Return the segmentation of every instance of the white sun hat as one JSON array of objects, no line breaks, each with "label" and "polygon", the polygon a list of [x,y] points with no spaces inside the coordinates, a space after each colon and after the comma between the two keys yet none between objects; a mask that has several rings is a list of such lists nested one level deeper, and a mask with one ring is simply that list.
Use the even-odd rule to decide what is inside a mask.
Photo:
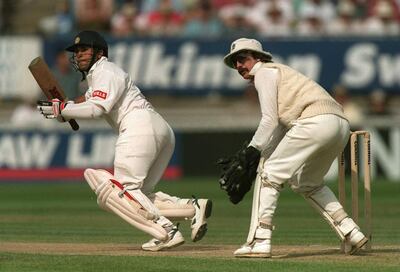
[{"label": "white sun hat", "polygon": [[256,52],[267,57],[268,58],[272,58],[272,57],[271,53],[264,51],[263,52],[262,46],[260,42],[254,39],[242,38],[240,38],[232,42],[230,49],[230,53],[225,56],[224,59],[224,63],[229,67],[234,69],[234,65],[232,61],[232,57],[236,54],[242,51],[251,51]]}]

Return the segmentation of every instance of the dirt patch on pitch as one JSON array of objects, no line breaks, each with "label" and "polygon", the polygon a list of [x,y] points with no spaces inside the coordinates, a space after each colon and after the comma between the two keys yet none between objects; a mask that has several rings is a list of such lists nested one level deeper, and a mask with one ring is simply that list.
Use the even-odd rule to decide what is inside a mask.
[{"label": "dirt patch on pitch", "polygon": [[[94,255],[117,256],[170,256],[206,258],[233,258],[233,251],[238,247],[231,245],[222,245],[186,244],[176,248],[167,251],[151,252],[147,252],[140,249],[140,245],[122,244],[94,244],[72,243],[40,243],[2,242],[0,245],[0,252],[38,254],[63,255]],[[371,252],[362,252],[356,256],[343,255],[338,248],[317,245],[299,246],[278,246],[274,246],[272,259],[285,259],[308,260],[335,261],[339,259],[343,260],[361,260],[366,258],[360,258],[360,256],[368,256],[368,262],[374,261],[384,262],[386,258],[392,262],[400,256],[400,246],[375,246]]]}]

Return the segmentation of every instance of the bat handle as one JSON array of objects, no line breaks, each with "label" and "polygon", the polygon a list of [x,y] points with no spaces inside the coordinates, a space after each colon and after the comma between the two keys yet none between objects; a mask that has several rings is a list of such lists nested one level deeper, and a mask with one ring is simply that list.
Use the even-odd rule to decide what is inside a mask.
[{"label": "bat handle", "polygon": [[68,121],[72,129],[75,131],[79,130],[79,125],[76,121],[75,119],[72,119]]}]

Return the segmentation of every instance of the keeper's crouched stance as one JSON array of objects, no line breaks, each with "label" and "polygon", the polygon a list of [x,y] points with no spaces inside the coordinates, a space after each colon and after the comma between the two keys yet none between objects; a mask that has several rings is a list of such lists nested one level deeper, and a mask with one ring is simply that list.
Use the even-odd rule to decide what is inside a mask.
[{"label": "keeper's crouched stance", "polygon": [[[263,51],[261,43],[253,39],[242,38],[232,42],[230,53],[225,56],[224,61],[227,66],[237,70],[240,75],[254,84],[258,94],[262,117],[257,129],[247,148],[232,159],[230,165],[223,164],[223,174],[220,180],[221,187],[227,191],[233,204],[239,202],[250,188],[255,176],[252,215],[249,234],[245,244],[234,252],[235,257],[270,257],[273,226],[273,219],[281,189],[286,183],[296,192],[302,195],[326,220],[345,244],[345,253],[354,254],[368,241],[360,229],[344,210],[331,190],[324,184],[323,179],[335,159],[345,147],[350,133],[349,124],[340,105],[319,85],[308,77],[285,65],[273,62],[271,53]],[[260,159],[256,175],[253,160]],[[253,169],[253,173],[249,173],[246,169]]]},{"label": "keeper's crouched stance", "polygon": [[118,135],[115,148],[114,171],[113,175],[104,170],[87,169],[84,174],[86,180],[91,188],[97,194],[97,201],[100,207],[117,215],[133,226],[147,233],[154,238],[142,245],[142,250],[157,251],[172,248],[184,243],[184,239],[177,227],[170,219],[191,219],[191,237],[194,242],[203,238],[207,231],[207,218],[211,215],[212,203],[209,199],[183,199],[160,192],[154,193],[155,187],[160,180],[172,156],[175,145],[174,133],[169,125],[146,99],[128,74],[108,60],[108,45],[99,33],[92,31],[83,31],[76,36],[73,44],[65,49],[73,53],[73,64],[87,81],[89,87],[84,96],[76,98],[72,101],[65,101],[55,100],[38,102],[38,110],[48,119],[54,119],[63,122],[73,119],[93,119],[104,118],[111,126]]}]

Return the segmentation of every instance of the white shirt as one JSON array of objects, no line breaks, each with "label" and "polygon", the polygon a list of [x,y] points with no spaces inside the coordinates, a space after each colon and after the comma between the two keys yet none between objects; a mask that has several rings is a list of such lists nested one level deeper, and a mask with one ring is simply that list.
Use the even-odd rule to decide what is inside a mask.
[{"label": "white shirt", "polygon": [[277,96],[278,96],[277,84],[279,77],[278,69],[273,68],[262,68],[262,61],[255,64],[250,72],[250,75],[254,75],[254,81],[255,87],[258,93],[262,116],[257,129],[250,143],[251,146],[253,146],[259,150],[264,150],[269,144],[274,133],[279,127]]},{"label": "white shirt", "polygon": [[68,119],[77,118],[94,118],[103,116],[114,129],[118,130],[122,119],[131,111],[137,109],[154,109],[151,105],[145,98],[137,86],[135,86],[129,75],[113,63],[108,61],[107,57],[101,57],[91,68],[87,74],[88,88],[85,94],[86,101],[78,104],[68,104],[62,112],[63,116]]}]

